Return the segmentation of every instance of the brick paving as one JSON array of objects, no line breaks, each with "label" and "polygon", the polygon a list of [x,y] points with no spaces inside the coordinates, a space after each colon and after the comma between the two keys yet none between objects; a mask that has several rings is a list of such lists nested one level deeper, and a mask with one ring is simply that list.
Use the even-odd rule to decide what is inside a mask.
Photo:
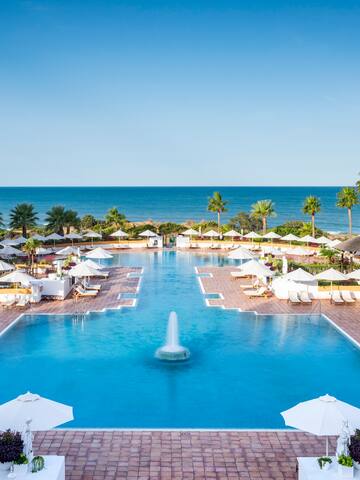
[{"label": "brick paving", "polygon": [[[318,456],[324,453],[324,440],[305,433],[284,431],[135,431],[105,430],[55,430],[46,432],[38,432],[35,436],[34,448],[37,454],[57,454],[66,456],[66,480],[112,480],[116,479],[163,480],[191,480],[219,479],[230,480],[293,480],[297,479],[296,456]],[[293,307],[286,302],[272,298],[250,299],[242,293],[238,280],[231,279],[228,268],[205,267],[198,270],[213,274],[212,278],[201,278],[206,292],[222,293],[224,298],[208,300],[212,305],[268,313],[324,313],[356,339],[360,341],[358,322],[360,315],[360,306],[335,307],[326,301],[309,306]],[[118,299],[119,292],[136,292],[139,279],[126,276],[131,270],[139,273],[139,269],[113,268],[110,280],[104,281],[104,289],[97,298],[75,301],[70,299],[62,302],[43,302],[31,308],[31,313],[69,313],[107,308],[117,308],[132,301],[128,299]],[[0,329],[4,328],[20,314],[13,309],[0,312]],[[334,451],[335,438],[331,443]]]}]

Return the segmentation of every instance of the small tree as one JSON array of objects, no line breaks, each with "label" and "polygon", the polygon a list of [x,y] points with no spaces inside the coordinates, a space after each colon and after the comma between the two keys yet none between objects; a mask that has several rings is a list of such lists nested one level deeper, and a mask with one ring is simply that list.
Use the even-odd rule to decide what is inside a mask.
[{"label": "small tree", "polygon": [[341,208],[346,208],[348,213],[349,231],[349,235],[352,236],[352,208],[359,204],[359,198],[358,193],[355,188],[351,187],[344,187],[337,195],[337,206]]},{"label": "small tree", "polygon": [[312,230],[312,236],[315,237],[315,214],[319,213],[321,209],[321,204],[320,199],[314,196],[309,196],[304,200],[303,211],[304,213],[311,216]]},{"label": "small tree", "polygon": [[36,226],[36,221],[38,220],[37,213],[34,208],[33,204],[24,203],[16,205],[11,211],[10,214],[10,227],[14,229],[21,229],[23,237],[27,237],[27,229],[32,228]]},{"label": "small tree", "polygon": [[275,217],[276,215],[275,211],[274,204],[271,200],[261,200],[252,205],[251,215],[255,218],[261,219],[262,223],[263,230],[263,234],[266,234],[267,228],[267,219],[270,217]]},{"label": "small tree", "polygon": [[119,210],[115,207],[111,207],[108,211],[105,216],[105,220],[108,225],[113,226],[118,229],[119,228],[125,223],[126,219],[125,215],[119,212]]},{"label": "small tree", "polygon": [[36,249],[41,246],[41,242],[35,239],[31,238],[26,241],[27,242],[23,245],[23,249],[28,255],[29,262],[30,266],[30,271],[33,272],[34,262],[36,254]]},{"label": "small tree", "polygon": [[220,234],[221,220],[221,215],[222,213],[227,211],[227,210],[226,206],[228,202],[223,200],[221,194],[218,192],[214,192],[213,197],[209,198],[208,207],[208,211],[212,212],[217,213],[217,217],[218,231]]}]

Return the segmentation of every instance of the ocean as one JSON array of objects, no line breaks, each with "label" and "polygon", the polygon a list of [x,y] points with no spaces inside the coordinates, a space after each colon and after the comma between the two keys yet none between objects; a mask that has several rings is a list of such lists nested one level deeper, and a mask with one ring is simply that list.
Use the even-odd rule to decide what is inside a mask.
[{"label": "ocean", "polygon": [[[212,187],[0,187],[0,211],[7,222],[10,209],[18,203],[25,202],[33,203],[39,215],[40,222],[43,222],[48,209],[55,205],[61,205],[76,210],[81,216],[88,213],[92,214],[98,218],[102,218],[108,209],[115,206],[131,221],[143,221],[148,220],[182,222],[189,220],[216,219],[215,215],[207,211],[207,205],[208,199],[215,191],[219,191],[228,203],[228,212],[224,213],[222,217],[223,221],[227,221],[239,211],[249,211],[252,204],[258,200],[271,199],[275,204],[277,217],[270,220],[269,225],[276,225],[292,220],[310,220],[302,212],[302,205],[306,196],[311,195],[317,196],[321,199],[322,207],[321,213],[317,215],[317,225],[329,231],[347,231],[348,226],[346,209],[336,208],[336,195],[341,187],[223,187],[210,186]],[[360,206],[353,209],[353,232],[360,232]]]}]

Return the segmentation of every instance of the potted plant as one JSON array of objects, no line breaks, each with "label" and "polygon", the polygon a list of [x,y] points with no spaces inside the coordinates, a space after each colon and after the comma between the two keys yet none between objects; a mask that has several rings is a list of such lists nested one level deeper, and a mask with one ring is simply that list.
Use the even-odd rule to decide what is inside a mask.
[{"label": "potted plant", "polygon": [[32,461],[32,473],[35,473],[41,471],[44,467],[45,466],[44,457],[40,456],[35,456]]},{"label": "potted plant", "polygon": [[18,458],[18,459],[14,461],[14,467],[13,469],[15,474],[20,476],[26,474],[28,469],[28,464],[29,462],[25,454],[23,453],[21,453]]},{"label": "potted plant", "polygon": [[18,459],[23,450],[24,445],[19,432],[13,432],[7,429],[7,431],[0,433],[0,471],[8,470],[13,462]]},{"label": "potted plant", "polygon": [[349,447],[348,445],[350,455],[353,460],[354,465],[355,469],[360,469],[360,431],[358,428],[355,432],[355,434],[350,437]]},{"label": "potted plant", "polygon": [[319,466],[321,470],[328,470],[330,467],[331,462],[332,464],[332,460],[331,458],[327,456],[324,456],[317,459]]},{"label": "potted plant", "polygon": [[354,472],[353,461],[351,457],[347,455],[343,454],[338,457],[338,470],[340,474],[343,478],[353,478]]}]

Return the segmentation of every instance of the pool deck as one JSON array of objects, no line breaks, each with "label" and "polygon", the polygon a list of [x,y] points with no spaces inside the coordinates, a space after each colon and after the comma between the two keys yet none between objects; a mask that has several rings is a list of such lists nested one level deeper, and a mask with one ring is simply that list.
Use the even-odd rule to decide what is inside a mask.
[{"label": "pool deck", "polygon": [[[117,479],[162,480],[203,480],[207,479],[224,480],[297,480],[296,465],[296,456],[319,456],[324,454],[324,439],[298,432],[277,431],[181,431],[91,430],[60,430],[36,433],[34,447],[36,454],[57,454],[66,456],[66,480],[113,480]],[[360,330],[359,326],[360,308],[357,304],[353,306],[333,306],[328,302],[319,302],[309,307],[299,306],[295,307],[275,298],[250,299],[243,294],[238,283],[244,280],[232,280],[229,267],[199,267],[199,273],[211,273],[211,277],[201,277],[202,288],[209,293],[222,293],[223,299],[208,299],[211,306],[255,311],[260,314],[289,313],[323,313],[360,343]],[[133,300],[119,297],[119,293],[134,293],[138,291],[140,279],[127,276],[132,272],[140,273],[141,269],[121,267],[111,268],[111,274],[109,280],[102,280],[103,288],[98,297],[76,301],[72,300],[42,302],[24,311],[18,309],[0,310],[0,331],[2,331],[22,313],[29,314],[47,313],[52,314],[81,313],[132,305]],[[336,442],[332,439],[332,449]]]}]

